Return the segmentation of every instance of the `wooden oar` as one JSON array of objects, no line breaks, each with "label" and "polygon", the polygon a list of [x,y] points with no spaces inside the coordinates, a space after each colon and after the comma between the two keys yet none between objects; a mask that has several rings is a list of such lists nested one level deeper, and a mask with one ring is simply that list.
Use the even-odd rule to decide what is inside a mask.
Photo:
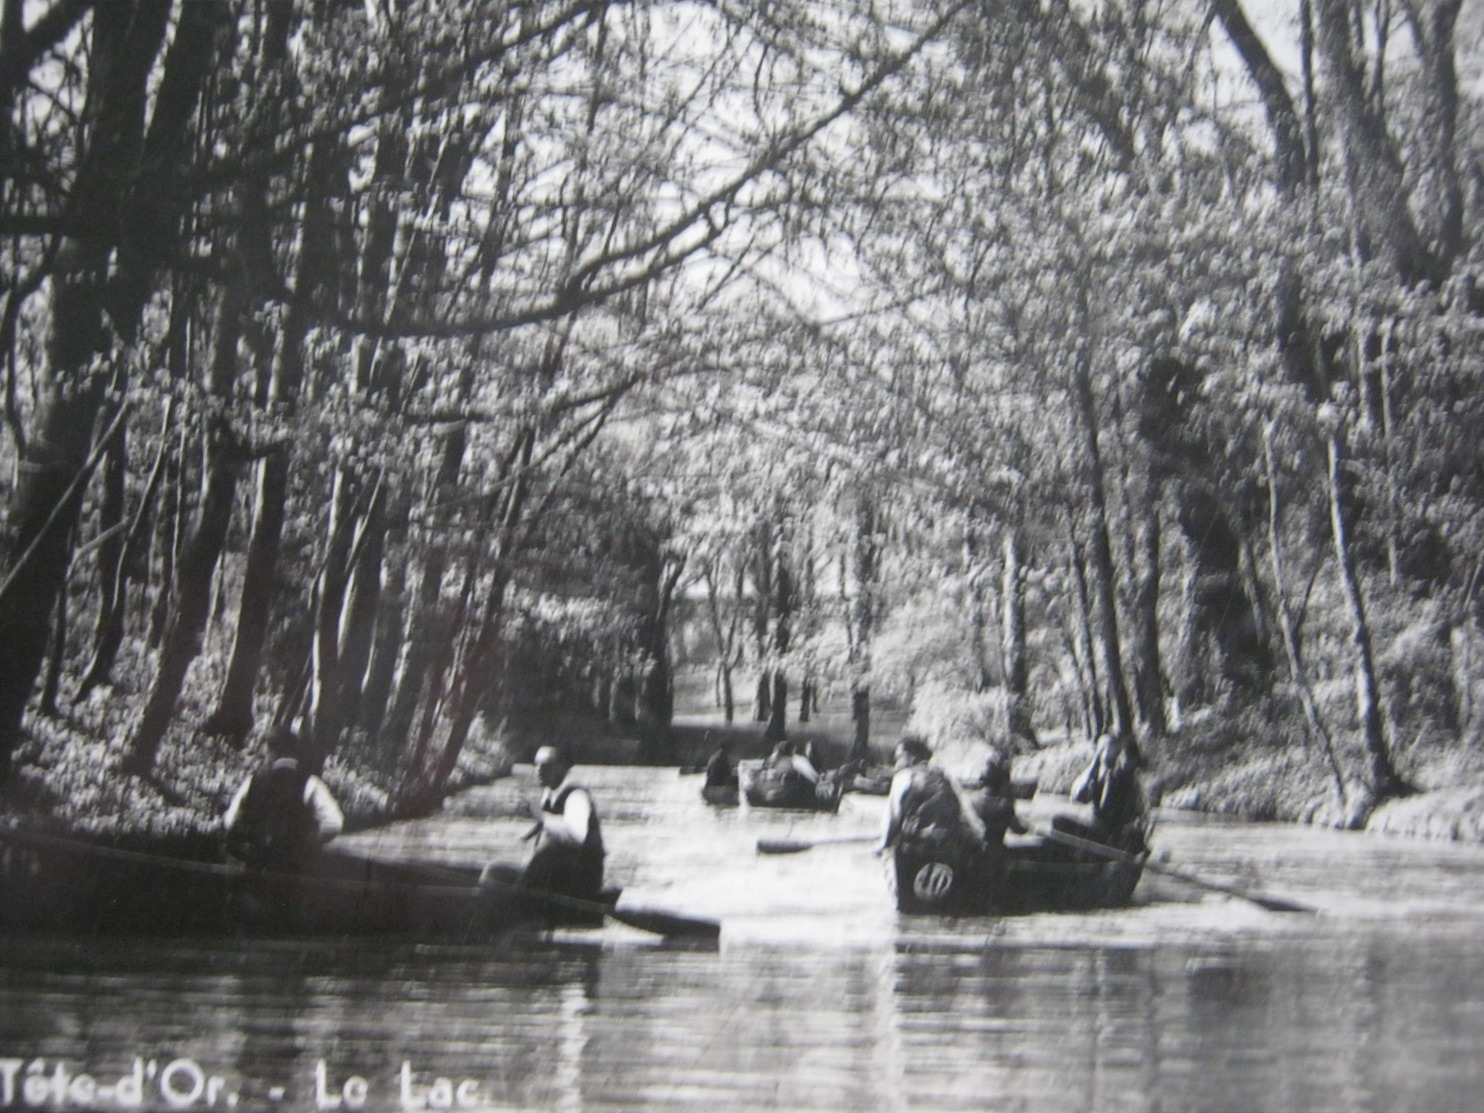
[{"label": "wooden oar", "polygon": [[719,921],[703,918],[686,916],[658,909],[636,908],[622,908],[607,903],[568,896],[541,889],[533,889],[493,878],[486,874],[479,883],[481,888],[499,890],[518,893],[528,898],[535,897],[545,904],[574,911],[607,916],[630,927],[664,936],[703,939],[718,939],[722,926]]},{"label": "wooden oar", "polygon": [[859,843],[872,843],[878,841],[879,836],[867,835],[859,836],[840,836],[820,838],[811,840],[797,840],[760,838],[757,843],[757,852],[764,854],[786,854],[806,851],[817,846]]},{"label": "wooden oar", "polygon": [[[1283,898],[1264,895],[1206,879],[1163,864],[1146,855],[1142,856],[1144,868],[1194,886],[1248,901],[1270,911],[1279,912],[1316,912],[1317,909]],[[1054,828],[1036,829],[1034,833],[1057,843],[1115,860],[1136,861],[1142,857],[1100,843],[1078,837]]]}]

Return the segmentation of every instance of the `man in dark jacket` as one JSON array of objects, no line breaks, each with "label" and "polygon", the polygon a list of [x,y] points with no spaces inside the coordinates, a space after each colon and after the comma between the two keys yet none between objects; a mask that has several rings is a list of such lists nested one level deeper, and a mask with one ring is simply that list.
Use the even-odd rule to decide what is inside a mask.
[{"label": "man in dark jacket", "polygon": [[265,767],[250,775],[234,795],[223,817],[227,852],[251,869],[287,873],[303,872],[322,847],[344,828],[341,809],[325,783],[305,766],[305,748],[294,731],[277,726],[266,737],[270,757]]},{"label": "man in dark jacket", "polygon": [[737,769],[732,761],[728,744],[724,740],[706,764],[704,785],[709,788],[736,788],[739,782]]},{"label": "man in dark jacket", "polygon": [[[1097,739],[1093,760],[1072,785],[1071,796],[1076,802],[1091,804],[1091,826],[1082,828],[1081,835],[1130,851],[1143,849],[1148,827],[1148,804],[1139,777],[1140,758],[1137,747],[1131,740],[1116,734],[1104,734]],[[1052,826],[1065,830],[1079,826],[1065,817],[1056,817]]]},{"label": "man in dark jacket", "polygon": [[968,795],[969,805],[984,825],[985,846],[992,848],[1001,845],[1007,831],[1022,835],[1029,831],[1016,815],[1011,781],[1010,761],[996,747],[985,760],[978,784]]},{"label": "man in dark jacket", "polygon": [[900,741],[895,754],[895,771],[888,792],[888,812],[886,826],[876,850],[878,854],[890,849],[903,837],[957,840],[969,837],[976,843],[982,839],[982,828],[977,816],[964,809],[957,787],[946,772],[931,762],[932,751],[922,738],[908,734]]}]

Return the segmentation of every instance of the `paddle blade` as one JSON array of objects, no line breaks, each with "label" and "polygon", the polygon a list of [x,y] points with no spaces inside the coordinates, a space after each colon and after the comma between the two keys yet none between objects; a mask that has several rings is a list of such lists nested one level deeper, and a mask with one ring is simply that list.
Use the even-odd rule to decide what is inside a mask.
[{"label": "paddle blade", "polygon": [[1285,899],[1261,894],[1244,894],[1246,899],[1250,900],[1267,910],[1275,912],[1312,913],[1318,912],[1314,907]]},{"label": "paddle blade", "polygon": [[620,923],[645,931],[670,937],[682,937],[694,939],[718,939],[722,926],[718,921],[696,917],[690,917],[655,909],[627,908],[616,907],[608,910],[608,915]]},{"label": "paddle blade", "polygon": [[757,843],[757,852],[763,854],[788,854],[806,851],[814,847],[815,842],[806,840],[796,840],[760,838]]}]

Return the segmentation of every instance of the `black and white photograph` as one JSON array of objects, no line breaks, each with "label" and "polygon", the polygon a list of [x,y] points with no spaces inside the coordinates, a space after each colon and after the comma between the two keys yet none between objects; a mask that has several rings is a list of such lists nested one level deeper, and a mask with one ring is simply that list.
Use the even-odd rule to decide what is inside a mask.
[{"label": "black and white photograph", "polygon": [[1484,1107],[1484,244],[1484,7],[1482,0],[0,0],[0,1113],[1250,1113],[1455,1113]]}]

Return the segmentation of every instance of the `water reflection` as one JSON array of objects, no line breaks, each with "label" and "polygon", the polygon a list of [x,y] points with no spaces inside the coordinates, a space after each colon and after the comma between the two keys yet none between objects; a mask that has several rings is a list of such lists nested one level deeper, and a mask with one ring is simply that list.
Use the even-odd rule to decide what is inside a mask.
[{"label": "water reflection", "polygon": [[[872,829],[870,806],[828,818],[712,813],[691,798],[693,784],[649,771],[605,771],[600,790],[621,803],[609,828],[615,874],[631,899],[724,918],[721,949],[671,948],[625,929],[553,939],[513,938],[493,948],[380,944],[7,940],[0,967],[0,1059],[63,1061],[106,1082],[129,1075],[136,1057],[157,1069],[185,1060],[222,1083],[214,1106],[202,1095],[181,1107],[259,1109],[459,1107],[495,1110],[1291,1110],[1439,1110],[1477,1108],[1484,1083],[1483,854],[1474,848],[1436,847],[1323,833],[1166,820],[1161,843],[1186,867],[1315,900],[1327,914],[1299,917],[1146,883],[1135,908],[1088,915],[956,920],[898,917],[885,894],[880,862],[857,847],[773,860],[751,852],[758,835]],[[474,811],[375,836],[387,850],[438,848],[453,861],[492,856],[506,832]],[[1411,902],[1380,902],[1374,894],[1394,887],[1414,894]]]}]

